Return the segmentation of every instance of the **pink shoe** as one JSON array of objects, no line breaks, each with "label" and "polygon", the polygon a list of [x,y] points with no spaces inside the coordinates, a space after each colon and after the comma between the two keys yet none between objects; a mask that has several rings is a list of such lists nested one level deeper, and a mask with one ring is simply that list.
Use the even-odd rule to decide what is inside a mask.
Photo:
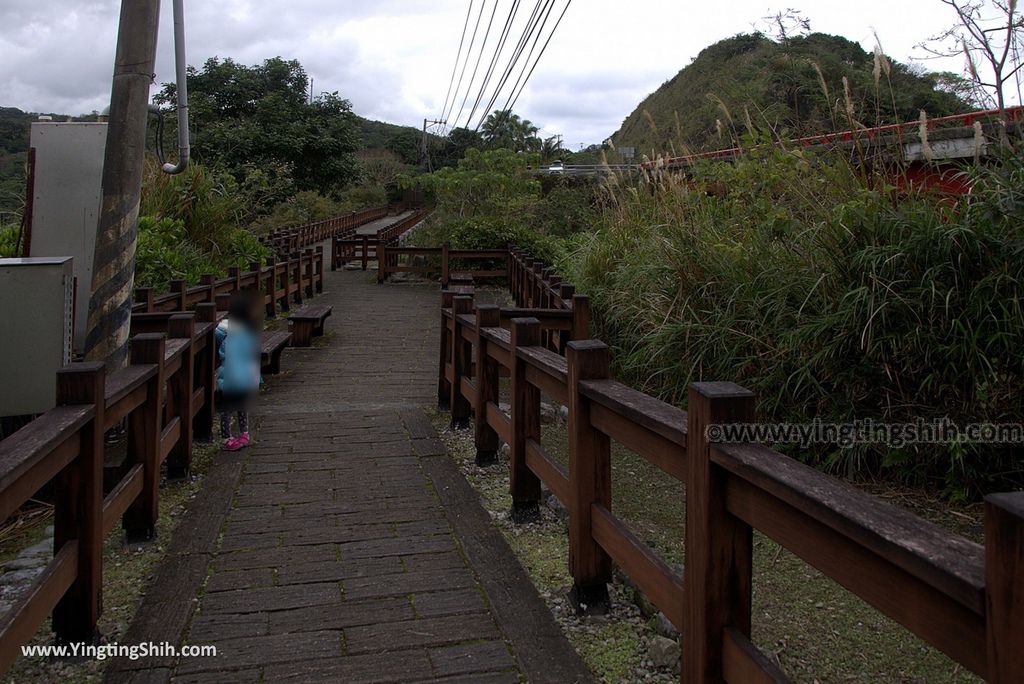
[{"label": "pink shoe", "polygon": [[247,447],[250,443],[250,438],[248,433],[244,433],[237,437],[232,437],[225,441],[223,448],[226,451],[237,451]]}]

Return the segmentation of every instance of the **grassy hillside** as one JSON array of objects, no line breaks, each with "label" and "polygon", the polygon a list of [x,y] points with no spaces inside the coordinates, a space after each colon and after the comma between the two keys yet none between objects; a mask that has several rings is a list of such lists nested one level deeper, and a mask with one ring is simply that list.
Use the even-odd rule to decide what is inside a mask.
[{"label": "grassy hillside", "polygon": [[612,137],[616,146],[636,146],[638,155],[680,152],[684,145],[696,150],[728,147],[747,130],[747,114],[756,127],[787,135],[802,135],[850,128],[843,81],[846,76],[855,121],[868,126],[916,119],[923,108],[931,118],[971,110],[968,104],[944,88],[957,84],[956,75],[922,73],[883,57],[877,72],[875,55],[864,51],[858,44],[841,37],[821,34],[796,37],[777,42],[759,34],[735,36],[708,47],[690,64],[643,101]]}]

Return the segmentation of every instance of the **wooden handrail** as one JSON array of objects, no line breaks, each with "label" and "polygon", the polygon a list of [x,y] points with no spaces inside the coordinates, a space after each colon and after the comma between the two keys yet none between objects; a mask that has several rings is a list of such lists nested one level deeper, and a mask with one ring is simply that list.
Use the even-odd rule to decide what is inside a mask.
[{"label": "wooden handrail", "polygon": [[252,262],[246,272],[232,266],[227,277],[218,279],[209,274],[202,276],[200,285],[189,287],[182,281],[173,281],[170,293],[157,295],[149,288],[136,288],[132,310],[133,314],[141,314],[188,311],[202,303],[217,303],[219,298],[246,289],[251,289],[263,293],[266,315],[271,318],[276,316],[278,308],[287,310],[291,303],[301,303],[303,297],[312,297],[314,293],[323,291],[324,264],[324,253],[321,244],[314,248],[296,251],[285,257],[269,257],[264,264]]},{"label": "wooden handrail", "polygon": [[[606,345],[593,341],[569,341],[564,359],[543,338],[557,331],[543,326],[522,300],[548,308],[571,304],[540,267],[512,251],[510,282],[519,306],[503,312],[492,306],[474,308],[472,296],[442,293],[442,341],[438,403],[451,408],[454,426],[473,424],[479,465],[492,464],[499,437],[509,444],[513,521],[535,519],[542,481],[569,510],[571,597],[581,606],[606,602],[610,562],[614,561],[682,633],[683,681],[786,681],[784,674],[751,643],[752,530],[760,531],[973,672],[992,682],[1014,682],[1024,667],[1024,492],[993,495],[986,500],[986,544],[976,544],[759,444],[722,444],[709,441],[708,425],[754,423],[754,395],[731,383],[696,383],[690,390],[689,413],[609,379]],[[611,512],[608,443],[613,438],[686,485],[685,573],[680,577]],[[569,469],[552,460],[540,443],[540,393],[568,406]],[[502,369],[511,376],[509,412],[502,409],[495,390]]]},{"label": "wooden handrail", "polygon": [[[131,341],[131,366],[107,375],[102,364],[84,363],[71,364],[58,371],[57,405],[0,443],[0,519],[8,517],[49,482],[54,482],[54,536],[56,555],[23,598],[0,619],[0,674],[10,666],[47,616],[52,615],[52,625],[59,641],[93,641],[101,608],[103,539],[120,518],[129,540],[152,539],[156,529],[161,461],[168,456],[169,476],[189,472],[192,434],[210,436],[213,412],[214,304],[198,304],[196,313],[180,313],[165,317],[165,332],[136,334]],[[103,488],[104,432],[124,418],[128,425],[127,471],[104,497]],[[151,315],[145,323],[149,328],[157,324]]]}]

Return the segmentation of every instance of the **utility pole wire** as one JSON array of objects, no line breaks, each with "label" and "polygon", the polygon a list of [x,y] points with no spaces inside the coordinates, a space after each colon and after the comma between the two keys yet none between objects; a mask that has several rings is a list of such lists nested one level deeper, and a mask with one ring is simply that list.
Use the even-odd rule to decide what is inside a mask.
[{"label": "utility pole wire", "polygon": [[485,51],[493,23],[500,0],[495,0],[494,6],[484,36],[474,69],[468,87],[458,114],[455,118],[456,125],[465,108],[469,96],[473,89],[473,84],[475,81],[483,55]]},{"label": "utility pole wire", "polygon": [[519,92],[508,109],[513,108],[517,102],[532,74],[547,48],[570,6],[573,0],[567,0],[566,5],[551,31],[538,56],[524,82]]},{"label": "utility pole wire", "polygon": [[491,111],[513,72],[539,23],[540,17],[547,2],[552,0],[536,0],[534,8],[520,37],[516,47],[509,62],[506,66],[504,72],[487,105],[481,112],[481,117],[475,128],[477,132]]},{"label": "utility pole wire", "polygon": [[455,91],[456,97],[452,101],[449,109],[442,118],[442,120],[449,120],[456,101],[458,94],[461,90],[462,83],[475,42],[476,37],[487,1],[483,0],[481,4],[477,19],[471,39],[469,47],[466,53],[466,60],[463,66]]},{"label": "utility pole wire", "polygon": [[520,0],[514,0],[512,5],[496,50],[493,56],[471,111],[467,119],[466,128],[471,123],[494,74],[495,68],[504,49],[520,4]]},{"label": "utility pole wire", "polygon": [[465,36],[467,32],[470,18],[472,12],[473,0],[470,0],[467,11],[466,17],[463,28],[458,50],[446,96],[441,112],[441,118],[444,119],[444,114],[448,106],[448,102],[451,95],[462,52]]}]

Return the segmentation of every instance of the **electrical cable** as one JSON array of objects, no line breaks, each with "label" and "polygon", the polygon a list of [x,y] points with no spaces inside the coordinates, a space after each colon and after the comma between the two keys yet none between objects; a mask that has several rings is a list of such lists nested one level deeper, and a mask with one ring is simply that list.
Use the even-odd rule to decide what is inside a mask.
[{"label": "electrical cable", "polygon": [[518,101],[519,97],[525,89],[526,85],[547,48],[570,6],[573,0],[567,0],[566,5],[551,31],[538,56],[526,78],[521,88],[509,108],[513,108]]},{"label": "electrical cable", "polygon": [[470,17],[472,12],[473,0],[470,0],[468,7],[465,21],[461,36],[458,50],[446,96],[441,112],[441,120],[445,120],[444,113],[447,108],[449,99],[451,95],[453,86],[455,82],[455,76],[458,70],[458,65],[461,58],[464,41],[468,28]]},{"label": "electrical cable", "polygon": [[463,66],[455,91],[455,97],[451,103],[450,108],[446,114],[440,118],[443,120],[448,120],[451,112],[454,108],[455,103],[458,94],[461,90],[462,83],[475,42],[476,37],[486,4],[486,0],[482,1],[469,47],[466,52],[466,60]]},{"label": "electrical cable", "polygon": [[538,24],[540,16],[543,12],[543,8],[549,0],[536,0],[534,7],[514,50],[511,58],[505,68],[503,74],[488,103],[481,112],[481,117],[474,130],[478,132],[484,121],[491,112],[493,107],[513,72]]},{"label": "electrical cable", "polygon": [[487,26],[471,79],[458,114],[455,118],[456,124],[461,117],[464,110],[470,94],[473,90],[473,84],[475,81],[483,55],[486,49],[487,44],[496,13],[500,0],[495,0],[494,7]]},{"label": "electrical cable", "polygon": [[473,119],[494,74],[495,68],[504,49],[520,4],[520,0],[514,0],[507,18],[497,47],[488,67],[486,74],[482,82],[480,89],[474,102],[473,107],[467,119],[466,128]]}]

